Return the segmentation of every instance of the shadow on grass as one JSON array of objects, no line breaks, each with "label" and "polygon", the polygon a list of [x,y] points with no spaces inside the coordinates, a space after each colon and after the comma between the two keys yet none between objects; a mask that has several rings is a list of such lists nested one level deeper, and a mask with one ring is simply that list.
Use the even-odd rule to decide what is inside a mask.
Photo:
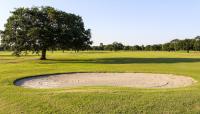
[{"label": "shadow on grass", "polygon": [[63,63],[92,63],[96,64],[94,63],[101,64],[135,64],[133,63],[139,64],[156,63],[185,63],[200,62],[200,58],[99,58],[95,59],[49,59],[46,61],[40,61],[41,64],[46,64]]}]

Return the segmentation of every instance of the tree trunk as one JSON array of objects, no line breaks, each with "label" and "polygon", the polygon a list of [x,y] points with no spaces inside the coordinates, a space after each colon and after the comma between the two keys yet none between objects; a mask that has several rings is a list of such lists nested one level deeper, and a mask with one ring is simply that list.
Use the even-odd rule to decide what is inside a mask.
[{"label": "tree trunk", "polygon": [[46,49],[42,49],[42,54],[40,60],[46,60]]}]

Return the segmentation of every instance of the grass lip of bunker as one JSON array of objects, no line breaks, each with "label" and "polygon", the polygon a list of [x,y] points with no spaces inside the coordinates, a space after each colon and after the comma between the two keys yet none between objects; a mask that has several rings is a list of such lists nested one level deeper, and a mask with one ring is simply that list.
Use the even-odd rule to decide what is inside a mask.
[{"label": "grass lip of bunker", "polygon": [[37,76],[22,78],[23,79],[18,79],[13,83],[17,86],[21,86],[27,88],[58,88],[69,87],[88,86],[113,86],[126,87],[147,88],[173,88],[184,87],[189,86],[196,82],[195,80],[190,77],[173,75],[174,74],[163,74],[143,73],[67,73],[63,74],[54,74]]}]

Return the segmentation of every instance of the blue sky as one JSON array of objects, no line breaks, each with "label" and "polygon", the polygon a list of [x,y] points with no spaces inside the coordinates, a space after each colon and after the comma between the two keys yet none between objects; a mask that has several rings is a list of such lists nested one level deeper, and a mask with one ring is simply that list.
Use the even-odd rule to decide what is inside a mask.
[{"label": "blue sky", "polygon": [[182,39],[194,37],[200,34],[200,0],[0,0],[0,29],[3,29],[4,24],[9,16],[11,11],[15,8],[19,7],[44,6],[52,6],[56,8],[70,13],[74,13],[79,15],[83,17],[86,27],[92,29],[92,40],[94,41],[94,45],[98,45],[101,41],[105,44],[111,43],[115,41],[121,42],[127,45],[133,45],[137,44],[142,45],[162,43],[167,42],[173,39],[178,38]]}]

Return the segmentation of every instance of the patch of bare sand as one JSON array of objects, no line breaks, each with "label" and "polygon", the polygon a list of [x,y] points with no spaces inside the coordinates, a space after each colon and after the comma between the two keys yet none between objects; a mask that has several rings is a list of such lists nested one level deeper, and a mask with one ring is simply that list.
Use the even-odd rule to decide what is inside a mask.
[{"label": "patch of bare sand", "polygon": [[116,86],[127,87],[148,88],[172,88],[183,87],[191,85],[197,81],[194,80],[190,77],[171,75],[173,74],[161,74],[141,73],[69,73],[65,74],[53,75],[44,76],[30,77],[15,81],[15,85],[24,87],[29,88],[58,88],[67,87],[88,86]]}]

